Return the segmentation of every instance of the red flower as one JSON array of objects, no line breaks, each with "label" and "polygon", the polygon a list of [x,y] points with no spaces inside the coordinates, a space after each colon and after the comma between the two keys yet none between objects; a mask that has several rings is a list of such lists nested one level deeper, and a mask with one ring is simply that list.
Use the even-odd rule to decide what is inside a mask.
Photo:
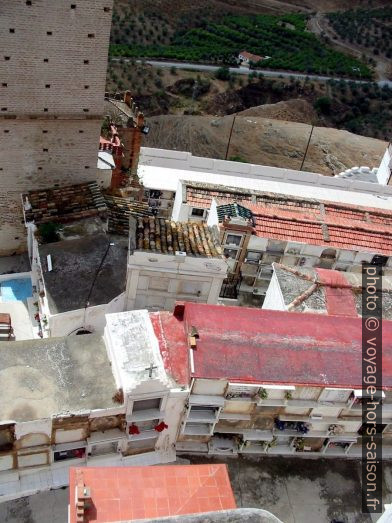
[{"label": "red flower", "polygon": [[130,424],[129,430],[129,434],[133,435],[134,434],[140,434],[139,428],[136,425],[132,424],[131,426]]},{"label": "red flower", "polygon": [[168,427],[167,423],[166,425],[163,421],[154,427],[155,431],[160,432],[164,431],[163,430],[168,428]]}]

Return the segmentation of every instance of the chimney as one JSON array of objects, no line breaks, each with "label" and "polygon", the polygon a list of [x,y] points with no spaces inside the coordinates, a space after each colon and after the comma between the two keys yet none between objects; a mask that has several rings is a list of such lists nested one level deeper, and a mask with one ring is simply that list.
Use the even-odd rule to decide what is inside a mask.
[{"label": "chimney", "polygon": [[137,127],[142,128],[144,124],[144,114],[140,112],[137,115]]},{"label": "chimney", "polygon": [[125,104],[129,107],[131,107],[132,101],[132,99],[131,92],[128,90],[124,92],[124,100]]},{"label": "chimney", "polygon": [[91,496],[90,489],[84,485],[83,479],[79,475],[78,482],[76,488],[76,523],[85,523],[85,510],[91,507]]}]

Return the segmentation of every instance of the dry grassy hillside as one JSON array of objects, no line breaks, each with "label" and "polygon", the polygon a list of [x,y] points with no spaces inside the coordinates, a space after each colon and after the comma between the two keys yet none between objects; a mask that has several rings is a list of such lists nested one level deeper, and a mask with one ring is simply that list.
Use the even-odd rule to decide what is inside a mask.
[{"label": "dry grassy hillside", "polygon": [[[312,126],[302,123],[283,121],[251,116],[236,116],[229,148],[228,143],[234,117],[232,115],[218,118],[207,116],[178,116],[167,115],[149,118],[150,133],[143,141],[144,146],[190,151],[197,156],[217,158],[235,158],[253,163],[296,169],[300,168]],[[380,140],[359,136],[345,131],[315,126],[303,170],[322,173],[326,175],[333,175],[347,168],[357,165],[378,166],[387,144]]]},{"label": "dry grassy hillside", "polygon": [[245,116],[260,117],[278,120],[283,120],[287,121],[317,125],[320,121],[318,113],[308,101],[303,99],[292,99],[272,104],[266,104],[249,108],[237,113],[238,116]]}]

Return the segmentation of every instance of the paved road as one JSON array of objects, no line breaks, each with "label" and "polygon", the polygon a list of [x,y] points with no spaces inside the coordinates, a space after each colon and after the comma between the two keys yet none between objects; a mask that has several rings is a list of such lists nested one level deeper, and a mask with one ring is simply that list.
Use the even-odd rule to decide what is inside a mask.
[{"label": "paved road", "polygon": [[[349,80],[351,79],[333,77],[320,75],[308,75],[299,73],[275,71],[263,69],[251,70],[246,67],[230,67],[230,73],[248,75],[254,71],[261,73],[265,76],[274,78],[281,77],[288,78],[292,77],[298,79],[303,79],[308,78],[311,80],[325,81],[333,79],[333,80],[354,81],[357,83],[368,83],[360,80]],[[219,69],[219,66],[180,62],[158,61],[146,60],[145,63],[156,67],[167,68],[176,67],[174,68],[202,71],[214,72]],[[392,89],[392,81],[385,80],[377,82],[380,87],[387,85]],[[113,57],[111,61],[120,61],[121,58]],[[122,58],[123,62],[129,62],[132,60],[127,58]],[[141,63],[141,60],[137,60],[138,63]]]}]

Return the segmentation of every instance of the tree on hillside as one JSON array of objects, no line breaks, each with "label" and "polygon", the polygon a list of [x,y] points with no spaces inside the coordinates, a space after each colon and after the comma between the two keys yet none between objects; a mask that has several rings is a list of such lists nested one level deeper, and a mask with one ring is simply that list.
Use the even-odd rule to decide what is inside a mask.
[{"label": "tree on hillside", "polygon": [[220,80],[227,81],[230,79],[230,71],[228,67],[227,66],[223,66],[218,69],[215,74],[215,77]]},{"label": "tree on hillside", "polygon": [[329,114],[331,109],[332,102],[330,98],[325,96],[317,99],[314,104],[315,109],[323,114]]}]

